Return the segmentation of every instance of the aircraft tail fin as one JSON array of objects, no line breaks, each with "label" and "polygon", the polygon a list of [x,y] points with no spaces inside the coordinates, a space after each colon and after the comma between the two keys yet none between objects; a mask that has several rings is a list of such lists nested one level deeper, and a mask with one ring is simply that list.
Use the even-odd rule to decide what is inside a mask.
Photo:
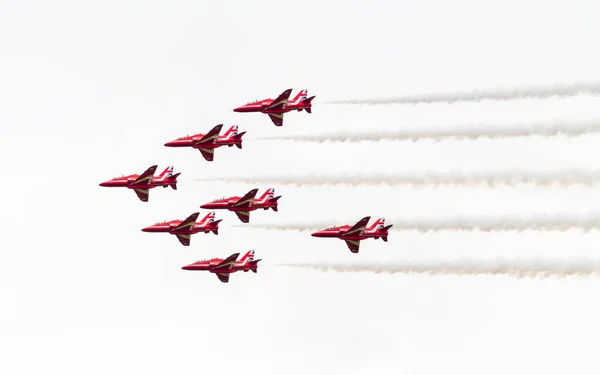
[{"label": "aircraft tail fin", "polygon": [[233,136],[233,139],[236,141],[235,144],[237,148],[242,149],[242,138],[246,133],[246,131],[239,133]]},{"label": "aircraft tail fin", "polygon": [[254,260],[254,258],[255,250],[249,250],[240,260],[240,264],[244,266],[244,265],[248,264]]},{"label": "aircraft tail fin", "polygon": [[367,229],[370,231],[381,231],[385,224],[385,217],[384,219],[383,217],[378,219]]},{"label": "aircraft tail fin", "polygon": [[214,221],[214,223],[213,223],[215,227],[212,230],[211,228],[211,232],[212,232],[216,235],[218,235],[219,228],[218,227],[218,223],[219,223],[223,220],[221,219]]},{"label": "aircraft tail fin", "polygon": [[258,198],[256,203],[257,203],[261,204],[266,202],[273,197],[274,192],[274,188],[269,188]]},{"label": "aircraft tail fin", "polygon": [[214,211],[210,211],[200,222],[199,224],[202,225],[207,225],[214,222],[216,212]]},{"label": "aircraft tail fin", "polygon": [[381,232],[386,233],[381,237],[384,242],[387,242],[388,240],[388,233],[387,235],[388,230],[394,225],[390,225],[383,227],[381,230]]},{"label": "aircraft tail fin", "polygon": [[258,267],[258,262],[259,262],[263,259],[259,259],[255,260],[251,260],[249,263],[250,267],[251,265],[251,270],[253,273],[257,273]]},{"label": "aircraft tail fin", "polygon": [[298,92],[298,93],[292,100],[292,104],[297,104],[306,99],[307,97],[307,89],[302,89],[302,90]]},{"label": "aircraft tail fin", "polygon": [[283,196],[279,196],[268,199],[270,200],[268,201],[273,203],[273,205],[271,207],[273,211],[277,212],[278,210],[278,200]]},{"label": "aircraft tail fin", "polygon": [[157,178],[157,179],[161,180],[166,179],[172,176],[173,174],[174,167],[173,166],[169,166],[163,170]]},{"label": "aircraft tail fin", "polygon": [[226,139],[233,138],[237,135],[238,125],[233,125],[223,134],[223,138]]},{"label": "aircraft tail fin", "polygon": [[169,185],[171,186],[173,190],[177,190],[177,178],[181,173],[182,172],[178,173],[177,173],[171,176],[170,179],[172,181]]},{"label": "aircraft tail fin", "polygon": [[308,98],[306,98],[301,102],[306,105],[308,106],[304,108],[307,113],[312,113],[312,105],[311,101],[317,96],[312,96]]}]

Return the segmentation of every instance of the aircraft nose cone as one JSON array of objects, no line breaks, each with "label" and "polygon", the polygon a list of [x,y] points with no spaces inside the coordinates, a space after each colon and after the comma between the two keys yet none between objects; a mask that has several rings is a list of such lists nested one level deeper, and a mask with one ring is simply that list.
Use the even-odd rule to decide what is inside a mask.
[{"label": "aircraft nose cone", "polygon": [[211,205],[207,203],[208,204],[204,204],[200,205],[200,208],[205,209],[210,209]]},{"label": "aircraft nose cone", "polygon": [[152,228],[153,227],[144,227],[146,228],[142,228],[141,231],[144,232],[151,232]]},{"label": "aircraft nose cone", "polygon": [[313,232],[311,235],[311,236],[316,237],[321,237],[322,235],[321,231],[316,231],[318,232]]},{"label": "aircraft nose cone", "polygon": [[166,142],[164,145],[164,146],[169,147],[173,147],[174,145],[174,141],[168,141],[170,142]]},{"label": "aircraft nose cone", "polygon": [[235,112],[244,112],[248,110],[248,107],[246,105],[242,105],[242,106],[237,107],[232,110]]},{"label": "aircraft nose cone", "polygon": [[188,265],[184,266],[182,266],[181,269],[184,270],[190,270],[190,266]]},{"label": "aircraft nose cone", "polygon": [[99,186],[104,187],[105,187],[109,184],[107,182],[103,182],[99,184]]}]

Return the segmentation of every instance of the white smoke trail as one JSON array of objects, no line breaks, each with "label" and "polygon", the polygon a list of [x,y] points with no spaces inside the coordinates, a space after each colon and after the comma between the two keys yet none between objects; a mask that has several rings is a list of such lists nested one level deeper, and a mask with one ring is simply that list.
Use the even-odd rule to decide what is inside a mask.
[{"label": "white smoke trail", "polygon": [[[570,213],[547,213],[528,216],[506,215],[494,216],[472,215],[461,217],[435,218],[392,218],[386,217],[386,224],[394,224],[390,231],[416,231],[421,232],[444,231],[476,231],[487,232],[510,231],[565,231],[576,229],[587,231],[600,229],[600,212],[584,214]],[[246,227],[261,229],[287,231],[317,231],[333,225],[341,225],[333,222],[313,222],[307,223],[284,223],[240,225]],[[352,225],[358,221],[360,217],[346,219],[343,224]]]},{"label": "white smoke trail", "polygon": [[279,264],[279,266],[296,267],[312,269],[323,271],[350,272],[356,273],[361,272],[391,274],[399,273],[404,274],[449,275],[463,276],[468,275],[501,275],[519,278],[538,278],[580,276],[600,276],[600,262],[586,258],[576,259],[507,259],[499,258],[494,261],[479,260],[435,261],[380,263],[317,263],[295,264]]},{"label": "white smoke trail", "polygon": [[417,186],[440,185],[484,185],[491,186],[529,184],[544,186],[569,185],[580,184],[591,186],[600,183],[600,170],[568,169],[544,171],[521,171],[517,170],[464,172],[454,171],[439,172],[435,171],[419,171],[399,173],[374,173],[355,175],[319,176],[314,174],[282,176],[249,176],[195,179],[195,181],[218,181],[228,183],[263,184],[300,186],[315,186],[336,185],[359,186],[367,185],[376,186],[387,186],[410,185]]},{"label": "white smoke trail", "polygon": [[558,83],[547,85],[533,85],[525,87],[517,87],[511,88],[499,87],[495,89],[474,90],[465,92],[433,93],[392,98],[379,98],[350,100],[330,101],[322,104],[409,104],[425,103],[469,101],[478,101],[487,99],[496,100],[508,100],[527,97],[544,98],[566,96],[573,96],[586,93],[590,93],[594,94],[600,92],[600,81],[585,82],[581,81],[568,84]]},{"label": "white smoke trail", "polygon": [[600,119],[584,121],[576,123],[569,121],[562,121],[558,120],[551,123],[525,124],[509,124],[505,125],[497,124],[465,124],[446,129],[442,127],[422,128],[412,128],[393,130],[376,130],[360,133],[350,133],[345,130],[335,133],[278,136],[262,137],[263,140],[282,140],[312,142],[322,143],[329,142],[397,141],[415,141],[428,139],[439,141],[445,140],[476,139],[486,137],[491,139],[524,137],[533,136],[579,136],[591,133],[600,132]]}]

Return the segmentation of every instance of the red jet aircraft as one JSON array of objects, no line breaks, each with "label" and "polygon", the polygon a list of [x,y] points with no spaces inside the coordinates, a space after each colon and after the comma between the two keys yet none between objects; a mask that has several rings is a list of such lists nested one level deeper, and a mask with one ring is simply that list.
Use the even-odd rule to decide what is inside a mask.
[{"label": "red jet aircraft", "polygon": [[311,234],[313,237],[334,238],[338,238],[344,240],[351,252],[358,253],[361,239],[373,238],[378,239],[381,237],[387,243],[388,231],[393,225],[385,226],[385,218],[380,218],[369,228],[365,229],[370,219],[370,215],[357,222],[354,226],[346,225],[330,227],[320,231],[315,232]]},{"label": "red jet aircraft", "polygon": [[242,148],[242,137],[246,132],[238,133],[238,125],[233,126],[221,136],[219,133],[221,131],[223,124],[218,124],[205,135],[201,133],[194,135],[182,137],[164,144],[166,147],[191,147],[199,150],[200,152],[207,161],[213,161],[215,149],[222,146],[227,146],[232,147],[234,145],[240,149]]},{"label": "red jet aircraft", "polygon": [[255,250],[250,250],[238,262],[236,260],[240,253],[233,254],[225,259],[217,258],[199,261],[193,263],[182,267],[183,270],[201,270],[216,274],[220,281],[224,283],[228,283],[230,274],[240,271],[246,272],[251,271],[257,274],[258,263],[261,259],[254,260],[254,256]]},{"label": "red jet aircraft", "polygon": [[168,233],[175,235],[183,246],[189,246],[190,244],[191,235],[202,232],[206,234],[212,232],[216,235],[218,235],[218,223],[222,221],[222,219],[215,221],[215,212],[213,211],[205,216],[200,222],[196,222],[199,215],[199,212],[194,213],[184,220],[176,220],[160,222],[142,229],[143,232]]},{"label": "red jet aircraft", "polygon": [[149,189],[161,186],[165,188],[171,186],[173,190],[177,190],[177,177],[182,173],[173,174],[173,167],[171,166],[167,167],[158,177],[154,177],[154,174],[157,168],[157,165],[153,165],[140,175],[134,174],[126,176],[117,177],[99,184],[101,187],[126,187],[130,189],[133,189],[141,201],[147,202],[149,198]]},{"label": "red jet aircraft", "polygon": [[234,109],[234,112],[260,112],[268,115],[275,126],[282,126],[283,124],[284,113],[285,113],[295,110],[300,111],[304,110],[308,113],[312,113],[312,106],[311,102],[316,96],[307,97],[307,89],[303,89],[295,96],[293,100],[288,100],[290,95],[291,95],[292,89],[287,89],[275,99],[270,98],[247,103],[247,104]]},{"label": "red jet aircraft", "polygon": [[278,211],[278,200],[282,197],[280,196],[274,197],[274,188],[269,188],[260,198],[256,199],[255,197],[259,189],[254,189],[250,191],[242,197],[236,196],[218,199],[200,206],[200,208],[207,209],[226,209],[234,212],[243,223],[248,223],[250,219],[250,212],[259,209],[267,210],[270,208],[275,211]]}]

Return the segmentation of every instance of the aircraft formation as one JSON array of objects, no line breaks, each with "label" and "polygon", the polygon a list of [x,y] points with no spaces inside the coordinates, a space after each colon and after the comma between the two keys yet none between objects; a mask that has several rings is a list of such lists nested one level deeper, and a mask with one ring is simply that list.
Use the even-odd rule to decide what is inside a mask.
[{"label": "aircraft formation", "polygon": [[[250,213],[260,209],[278,211],[278,201],[282,196],[275,196],[274,188],[269,188],[256,199],[259,189],[253,189],[243,195],[217,199],[200,205],[201,209],[212,210],[198,222],[199,212],[194,212],[184,219],[159,222],[141,229],[145,233],[167,233],[176,237],[183,246],[190,246],[192,235],[199,233],[218,235],[220,219],[215,221],[215,210],[225,210],[233,212],[242,223],[250,223]],[[187,135],[165,143],[165,147],[197,149],[207,162],[213,162],[216,148],[224,146],[242,148],[242,137],[246,132],[238,132],[238,125],[233,125],[220,136],[224,124],[218,124],[205,134]],[[267,114],[274,125],[279,127],[283,126],[284,114],[293,111],[312,113],[312,101],[316,96],[308,97],[307,89],[302,90],[290,101],[291,89],[287,89],[275,99],[268,98],[251,102],[234,109],[234,112],[255,112]],[[151,189],[158,187],[177,189],[177,177],[182,173],[174,173],[174,166],[169,166],[156,177],[157,165],[153,165],[140,174],[123,175],[100,183],[100,187],[119,187],[133,190],[142,202],[148,202]],[[371,238],[387,242],[390,225],[386,226],[384,218],[380,218],[368,227],[371,216],[366,216],[354,224],[329,227],[311,234],[313,237],[328,238],[336,238],[344,241],[351,252],[358,253],[361,241]],[[231,274],[240,271],[257,273],[259,260],[254,258],[255,250],[249,250],[238,260],[240,253],[235,253],[225,258],[215,258],[202,260],[183,266],[183,270],[207,271],[216,275],[222,283],[228,283]]]}]

